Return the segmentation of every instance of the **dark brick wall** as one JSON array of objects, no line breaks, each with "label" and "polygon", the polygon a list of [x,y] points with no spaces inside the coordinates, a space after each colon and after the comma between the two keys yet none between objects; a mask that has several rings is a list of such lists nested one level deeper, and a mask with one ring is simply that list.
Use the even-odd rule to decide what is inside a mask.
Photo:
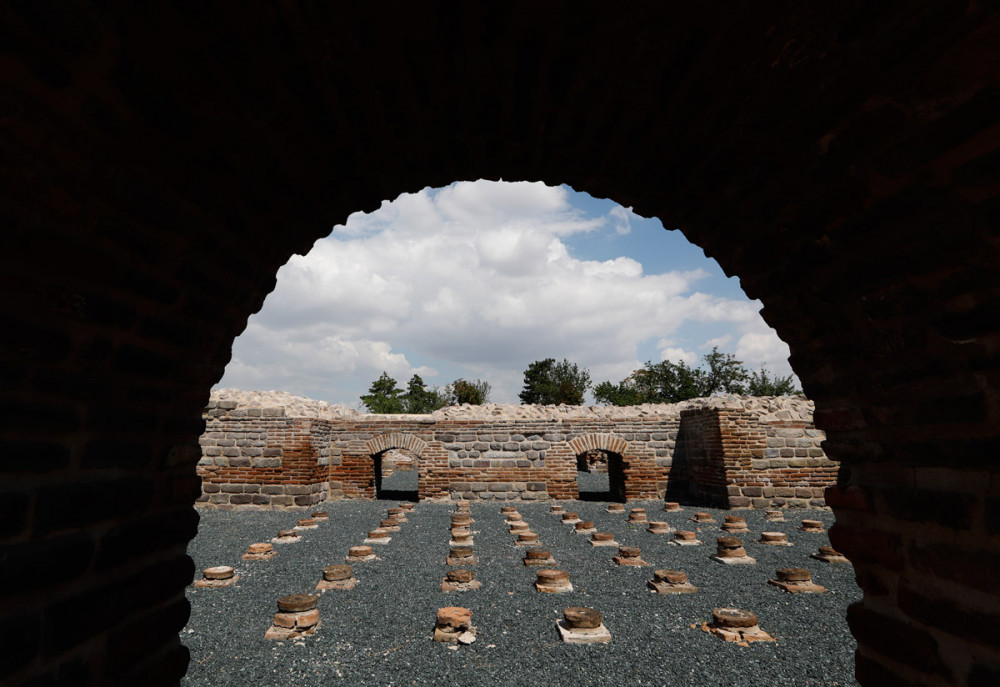
[{"label": "dark brick wall", "polygon": [[995,575],[999,547],[996,449],[1000,433],[998,290],[1000,20],[989,2],[731,3],[657,3],[620,10],[609,3],[414,5],[272,4],[226,12],[215,7],[80,2],[9,4],[0,7],[0,175],[2,195],[0,338],[3,599],[1,679],[10,683],[171,684],[184,672],[187,658],[176,636],[189,613],[182,591],[193,573],[184,547],[195,531],[201,413],[230,356],[230,344],[273,286],[277,268],[357,210],[370,210],[401,192],[475,178],[543,180],[611,198],[682,231],[764,304],[763,315],[785,341],[840,474],[826,496],[838,515],[832,542],[852,558],[865,596],[851,616],[862,684],[988,684],[1000,665],[997,643],[965,628],[1000,621]]}]

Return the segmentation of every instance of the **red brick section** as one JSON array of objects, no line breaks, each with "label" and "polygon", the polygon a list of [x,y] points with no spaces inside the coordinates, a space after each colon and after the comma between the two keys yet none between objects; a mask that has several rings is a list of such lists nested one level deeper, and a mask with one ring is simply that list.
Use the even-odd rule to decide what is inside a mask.
[{"label": "red brick section", "polygon": [[[375,454],[399,447],[411,451],[417,464],[420,499],[466,498],[473,499],[573,499],[579,496],[576,478],[577,457],[591,450],[606,451],[611,462],[621,461],[626,499],[661,499],[674,486],[671,480],[678,434],[720,436],[719,421],[730,417],[714,412],[690,415],[691,429],[671,415],[612,419],[496,420],[435,420],[429,417],[366,416],[361,420],[337,420],[283,417],[284,408],[234,408],[232,402],[211,402],[206,411],[206,430],[201,439],[203,454],[198,467],[204,488],[198,504],[207,508],[307,508],[326,498],[375,498]],[[759,471],[738,472],[746,445],[726,424],[725,440],[706,456],[705,464],[679,475],[679,480],[693,479],[702,487],[722,485],[745,477],[756,485]],[[727,506],[725,488],[719,488],[711,501]],[[808,483],[810,469],[804,468],[795,476],[799,483]],[[759,499],[754,505],[776,505]]]},{"label": "red brick section", "polygon": [[[621,11],[611,3],[535,3],[529,16],[517,7],[399,5],[390,13],[373,3],[260,6],[192,16],[168,3],[113,7],[82,0],[50,12],[48,3],[9,3],[0,10],[5,49],[0,59],[2,215],[0,238],[0,380],[2,384],[0,545],[5,550],[0,682],[85,684],[176,684],[189,660],[176,635],[190,613],[183,592],[195,573],[185,547],[195,531],[202,411],[231,354],[231,343],[274,286],[276,269],[348,217],[407,191],[467,179],[543,180],[611,198],[681,230],[741,283],[785,342],[840,473],[827,498],[838,514],[832,543],[853,559],[864,598],[849,620],[859,643],[858,674],[862,684],[997,684],[1000,650],[988,633],[970,638],[964,622],[996,625],[1000,595],[994,585],[999,551],[1000,335],[998,290],[1000,18],[990,2],[732,2],[722,22],[712,3],[648,3]],[[376,56],[357,35],[374,31],[381,38]],[[570,485],[549,483],[549,494],[566,493]],[[446,448],[431,457],[447,466]]]}]

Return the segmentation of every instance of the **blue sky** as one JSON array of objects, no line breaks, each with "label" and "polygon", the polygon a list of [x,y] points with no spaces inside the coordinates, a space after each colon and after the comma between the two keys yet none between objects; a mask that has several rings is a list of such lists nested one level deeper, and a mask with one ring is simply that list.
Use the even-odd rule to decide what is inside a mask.
[{"label": "blue sky", "polygon": [[715,345],[738,356],[750,369],[764,365],[775,374],[790,374],[787,347],[759,317],[760,302],[747,300],[736,278],[727,278],[718,265],[677,231],[665,231],[659,220],[640,217],[615,203],[569,189],[525,182],[510,183],[479,180],[400,196],[372,213],[354,213],[304,256],[295,256],[278,271],[277,286],[233,346],[233,357],[218,387],[285,391],[360,409],[359,398],[384,369],[403,386],[414,372],[430,386],[443,386],[457,378],[484,379],[493,385],[492,401],[517,403],[524,370],[534,360],[564,357],[590,370],[594,382],[620,380],[647,360],[673,359],[694,364]]}]

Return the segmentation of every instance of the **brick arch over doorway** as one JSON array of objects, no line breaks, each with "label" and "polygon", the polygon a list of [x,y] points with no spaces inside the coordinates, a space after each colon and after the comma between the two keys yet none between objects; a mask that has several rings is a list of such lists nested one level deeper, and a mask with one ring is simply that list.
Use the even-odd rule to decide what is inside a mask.
[{"label": "brick arch over doorway", "polygon": [[381,453],[387,450],[396,448],[409,450],[419,459],[427,445],[426,442],[415,436],[403,433],[394,432],[380,435],[366,442],[366,448],[369,454],[376,454]]},{"label": "brick arch over doorway", "polygon": [[[421,465],[420,459],[428,443],[411,434],[400,432],[389,432],[375,437],[364,444],[371,459],[363,464],[371,471],[370,479],[373,486],[373,495],[388,498],[398,496],[395,491],[390,495],[381,493],[383,474],[382,462],[384,458],[383,454],[390,449],[404,449],[408,451],[417,459],[414,472],[417,478],[416,487],[413,494],[419,494],[421,482],[420,478],[421,472],[426,473],[426,467]],[[343,490],[343,482],[340,486]]]},{"label": "brick arch over doorway", "polygon": [[628,448],[628,443],[622,438],[613,434],[605,433],[593,433],[575,437],[568,442],[575,455],[578,455],[587,451],[597,449],[615,453],[625,456]]},{"label": "brick arch over doorway", "polygon": [[243,8],[235,15],[207,8],[193,17],[166,5],[115,11],[85,0],[65,8],[30,2],[1,9],[3,221],[0,374],[4,396],[0,535],[5,552],[3,675],[22,681],[170,683],[183,674],[188,658],[176,635],[189,614],[183,591],[194,573],[184,548],[195,532],[201,411],[230,357],[230,344],[273,286],[277,268],[356,210],[369,210],[402,192],[474,178],[543,180],[614,199],[682,231],[764,304],[764,317],[787,343],[830,457],[841,461],[840,485],[826,495],[838,518],[830,538],[853,559],[864,597],[849,613],[862,684],[994,684],[1000,680],[997,642],[975,630],[1000,621],[995,572],[1000,562],[996,448],[1000,434],[1000,330],[998,306],[1000,19],[988,3],[755,3],[659,3],[618,13],[612,5],[556,2],[530,6],[416,6],[385,10],[322,3]]}]

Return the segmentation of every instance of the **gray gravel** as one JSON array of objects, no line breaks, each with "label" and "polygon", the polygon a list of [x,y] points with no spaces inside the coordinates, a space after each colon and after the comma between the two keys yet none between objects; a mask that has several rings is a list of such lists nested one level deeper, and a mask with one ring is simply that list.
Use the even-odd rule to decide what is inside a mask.
[{"label": "gray gravel", "polygon": [[[785,523],[764,523],[762,512],[742,511],[753,533],[740,535],[756,566],[724,566],[711,560],[719,525],[701,526],[702,547],[669,546],[670,535],[654,535],[627,523],[622,515],[605,513],[601,502],[564,502],[565,507],[596,523],[599,530],[613,532],[619,544],[639,546],[650,568],[620,568],[610,560],[616,549],[595,547],[548,511],[550,503],[514,504],[571,577],[575,591],[558,595],[538,593],[533,588],[535,569],[522,566],[523,549],[515,547],[497,503],[472,503],[480,591],[442,594],[452,504],[420,503],[388,545],[375,548],[382,560],[354,565],[359,584],[352,592],[326,591],[319,600],[322,628],[303,640],[277,642],[263,639],[280,595],[313,591],[323,566],[342,562],[350,546],[359,544],[396,501],[338,501],[321,505],[332,517],[295,544],[276,545],[280,555],[268,562],[240,560],[249,543],[269,540],[280,529],[293,526],[301,513],[203,511],[199,533],[188,549],[199,570],[214,565],[233,565],[242,578],[233,588],[188,590],[193,615],[181,635],[192,656],[185,685],[426,685],[714,685],[853,685],[853,642],[844,619],[847,605],[861,597],[849,565],[828,565],[807,557],[828,540],[826,535],[801,533],[795,529],[803,517],[833,523],[831,512],[788,510]],[[719,606],[746,608],[758,614],[762,628],[778,640],[744,647],[726,643],[696,628]],[[564,645],[553,623],[568,606],[589,606],[601,611],[614,639],[607,645]],[[437,608],[455,605],[471,608],[479,634],[476,643],[453,650],[430,640]],[[821,595],[789,595],[766,583],[779,567],[806,567],[829,592]],[[662,596],[647,591],[645,584],[656,567],[684,570],[701,592],[692,595]],[[696,509],[715,513],[721,523],[724,511],[688,506],[680,513],[664,513],[660,502],[633,502],[625,507],[646,507],[650,515],[681,529],[692,529],[687,519]],[[755,542],[762,530],[787,532],[793,547],[768,547]]]}]

